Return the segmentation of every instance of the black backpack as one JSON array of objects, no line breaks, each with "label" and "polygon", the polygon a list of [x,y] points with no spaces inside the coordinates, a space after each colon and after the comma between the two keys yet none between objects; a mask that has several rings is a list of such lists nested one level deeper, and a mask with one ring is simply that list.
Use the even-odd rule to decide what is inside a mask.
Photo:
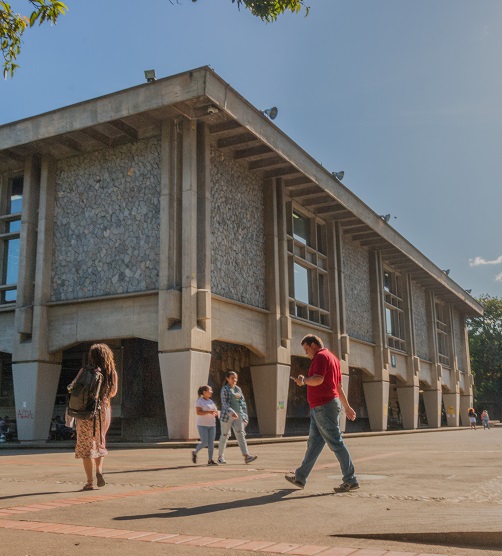
[{"label": "black backpack", "polygon": [[93,419],[100,410],[100,403],[99,396],[103,381],[103,377],[100,368],[88,365],[84,369],[69,392],[68,413],[69,416],[85,420]]}]

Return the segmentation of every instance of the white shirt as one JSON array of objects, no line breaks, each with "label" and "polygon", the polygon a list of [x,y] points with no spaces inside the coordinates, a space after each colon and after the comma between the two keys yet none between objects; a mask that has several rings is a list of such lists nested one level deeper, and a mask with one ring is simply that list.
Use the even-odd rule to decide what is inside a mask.
[{"label": "white shirt", "polygon": [[214,411],[218,409],[217,408],[212,399],[205,399],[200,396],[196,403],[196,407],[200,407],[204,412],[208,413],[204,415],[197,415],[197,425],[200,426],[212,427],[216,425],[216,417],[209,412]]}]

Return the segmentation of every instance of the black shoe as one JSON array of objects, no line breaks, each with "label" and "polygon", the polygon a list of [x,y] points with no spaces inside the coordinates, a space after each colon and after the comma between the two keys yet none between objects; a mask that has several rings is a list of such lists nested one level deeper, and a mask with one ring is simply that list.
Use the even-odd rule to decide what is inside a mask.
[{"label": "black shoe", "polygon": [[346,493],[350,491],[359,489],[360,487],[358,483],[357,482],[353,484],[346,483],[342,483],[339,487],[335,487],[334,490],[337,493]]},{"label": "black shoe", "polygon": [[284,476],[286,480],[293,484],[303,490],[305,485],[298,481],[297,480],[295,474],[288,474]]},{"label": "black shoe", "polygon": [[217,462],[213,460],[209,460],[207,464],[209,466],[217,466],[218,464]]},{"label": "black shoe", "polygon": [[197,462],[197,453],[194,451],[192,451],[192,461],[195,465]]}]

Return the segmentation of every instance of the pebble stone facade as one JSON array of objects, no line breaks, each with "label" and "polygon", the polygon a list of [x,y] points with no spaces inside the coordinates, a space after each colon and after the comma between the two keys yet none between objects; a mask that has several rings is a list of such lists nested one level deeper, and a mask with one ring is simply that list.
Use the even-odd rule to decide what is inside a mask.
[{"label": "pebble stone facade", "polygon": [[425,290],[416,284],[412,282],[412,300],[415,329],[415,340],[417,353],[418,357],[427,361],[430,361],[428,331],[426,309],[426,297]]},{"label": "pebble stone facade", "polygon": [[265,308],[265,254],[263,186],[260,179],[246,171],[237,163],[229,159],[222,153],[212,147],[211,154],[212,205],[211,210],[211,255],[212,259],[211,286],[214,293],[230,299],[261,308]]},{"label": "pebble stone facade", "polygon": [[60,161],[57,172],[51,300],[58,301],[158,289],[159,249],[160,140],[156,138],[112,149],[70,158]]}]

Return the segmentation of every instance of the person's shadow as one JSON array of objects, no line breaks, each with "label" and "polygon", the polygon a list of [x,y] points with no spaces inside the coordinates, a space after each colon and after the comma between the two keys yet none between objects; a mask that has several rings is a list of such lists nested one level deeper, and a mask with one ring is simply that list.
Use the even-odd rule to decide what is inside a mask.
[{"label": "person's shadow", "polygon": [[[299,491],[296,489],[282,489],[271,494],[240,500],[234,500],[230,502],[224,502],[189,508],[185,507],[173,508],[165,508],[162,512],[150,514],[121,516],[112,519],[122,521],[157,518],[165,518],[188,517],[241,508],[246,508],[280,502],[286,501],[285,496]],[[335,493],[322,493],[312,495],[302,496],[302,498],[310,498],[324,496],[330,496]]]}]

